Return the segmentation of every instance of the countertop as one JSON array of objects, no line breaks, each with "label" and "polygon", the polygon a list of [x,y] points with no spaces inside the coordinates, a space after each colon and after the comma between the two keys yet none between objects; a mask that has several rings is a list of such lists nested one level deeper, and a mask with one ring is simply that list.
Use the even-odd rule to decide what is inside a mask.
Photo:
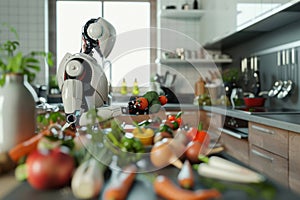
[{"label": "countertop", "polygon": [[[222,199],[227,200],[233,200],[237,199],[242,200],[250,200],[254,199],[259,200],[282,200],[286,199],[293,200],[299,199],[299,196],[287,188],[268,179],[265,182],[256,184],[246,184],[223,181],[202,177],[198,175],[195,170],[196,183],[194,189],[217,188],[222,194]],[[46,200],[50,200],[54,199],[59,200],[63,199],[72,200],[76,199],[72,194],[70,187],[54,190],[49,190],[39,191],[34,189],[25,181],[14,186],[12,190],[4,195],[0,195],[1,199],[6,200],[25,199]],[[154,172],[156,173],[149,172],[137,174],[135,181],[126,199],[129,200],[143,199],[148,200],[163,200],[163,199],[155,195],[150,179],[152,179],[154,174],[162,174],[172,179],[176,184],[176,177],[180,170],[172,166],[169,166]],[[225,153],[221,153],[220,156],[243,165],[243,164]],[[100,200],[102,194],[100,194],[99,198],[94,198]],[[102,191],[105,190],[105,184],[104,187]],[[11,179],[14,178],[11,174]]]},{"label": "countertop", "polygon": [[[176,111],[180,110],[187,111],[193,111],[202,110],[223,115],[230,116],[246,120],[276,127],[295,132],[300,134],[300,122],[299,120],[300,114],[261,115],[253,115],[226,107],[218,106],[199,106],[191,104],[167,104],[162,108],[168,111]],[[13,199],[20,199],[18,198],[27,199],[74,199],[74,198],[70,191],[70,188],[64,188],[58,191],[48,191],[46,192],[36,191],[29,186],[27,182],[20,183],[15,180],[13,172],[11,173],[0,176],[0,199],[4,199],[8,200]],[[264,199],[268,200],[268,198],[263,198],[258,191],[260,189],[255,186],[247,184],[233,184],[220,181],[200,179],[202,177],[199,178],[197,187],[201,188],[205,188],[205,184],[216,184],[222,187],[228,186],[233,187],[222,192],[224,199]],[[268,181],[266,185],[260,185],[263,187],[271,187],[271,190],[275,189],[275,197],[270,199],[300,199],[299,197],[286,188],[271,181]],[[146,186],[148,192],[152,192],[149,199],[157,199],[157,197],[153,196],[153,192],[150,184],[143,181],[145,180],[143,178],[137,180],[134,186],[142,190],[144,190]],[[173,167],[167,167],[159,172],[163,174],[175,174],[179,171]],[[248,194],[249,191],[256,193],[257,197],[252,197],[253,194]],[[134,198],[135,193],[131,193],[132,197]],[[127,106],[124,104],[119,104],[120,105]],[[230,156],[229,159],[233,159]],[[209,180],[209,183],[205,182]],[[222,154],[226,156],[226,154]]]},{"label": "countertop", "polygon": [[247,112],[242,111],[222,106],[204,106],[199,109],[202,109],[211,112],[220,114],[237,118],[245,120],[250,122],[254,122],[274,127],[279,128],[297,133],[300,133],[300,113],[295,113],[269,114],[262,114],[264,113],[258,114],[250,114]]},{"label": "countertop", "polygon": [[[300,133],[300,112],[296,114],[294,113],[287,113],[275,114],[277,113],[269,114],[271,113],[265,114],[262,113],[258,114],[249,114],[249,112],[245,112],[237,109],[232,109],[232,107],[220,106],[201,106],[195,105],[191,103],[183,103],[179,104],[167,104],[161,107],[167,111],[179,111],[179,110],[188,112],[193,111],[202,110],[227,116],[229,116],[245,120],[251,122],[255,122],[283,129],[297,133]],[[113,105],[122,106],[127,106],[127,103],[113,103]]]}]

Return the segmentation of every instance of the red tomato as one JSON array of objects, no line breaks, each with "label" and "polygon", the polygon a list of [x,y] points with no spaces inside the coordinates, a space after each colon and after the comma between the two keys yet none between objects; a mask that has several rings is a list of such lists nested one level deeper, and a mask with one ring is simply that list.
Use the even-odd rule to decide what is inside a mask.
[{"label": "red tomato", "polygon": [[56,148],[52,150],[36,150],[29,154],[28,158],[26,160],[27,172],[28,178],[27,180],[32,187],[36,189],[46,189],[59,188],[65,186],[70,183],[71,178],[74,170],[75,170],[75,163],[74,158],[69,155],[69,154],[62,151],[61,148]]},{"label": "red tomato", "polygon": [[180,117],[181,118],[176,118],[176,121],[179,125],[180,126],[182,122],[182,118]]},{"label": "red tomato", "polygon": [[135,103],[138,109],[142,110],[146,110],[144,109],[148,108],[148,104],[149,104],[147,99],[144,97],[139,97],[136,99],[136,103]]},{"label": "red tomato", "polygon": [[176,119],[174,115],[168,115],[167,119],[170,121],[174,121]]},{"label": "red tomato", "polygon": [[163,95],[161,95],[160,97],[159,95],[159,100],[161,104],[161,105],[165,105],[168,101],[167,97]]}]

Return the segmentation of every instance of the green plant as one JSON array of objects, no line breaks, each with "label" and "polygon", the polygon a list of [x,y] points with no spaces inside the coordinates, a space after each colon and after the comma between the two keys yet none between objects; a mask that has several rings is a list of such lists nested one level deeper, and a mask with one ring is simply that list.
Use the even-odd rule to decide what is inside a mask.
[{"label": "green plant", "polygon": [[223,82],[230,82],[237,81],[239,78],[239,73],[240,73],[238,69],[234,68],[229,68],[227,69],[222,72],[222,76]]},{"label": "green plant", "polygon": [[[49,51],[48,53],[41,51],[32,51],[28,54],[24,54],[18,49],[20,45],[19,41],[19,37],[15,28],[10,26],[7,24],[3,24],[3,28],[4,27],[8,28],[9,32],[16,38],[13,40],[0,41],[0,86],[3,86],[5,83],[6,75],[10,73],[15,73],[20,74],[27,75],[28,81],[31,82],[35,79],[36,72],[40,71],[40,62],[39,57],[44,58],[49,66],[52,66],[53,64],[52,54]],[[0,32],[1,34],[1,29]]]}]

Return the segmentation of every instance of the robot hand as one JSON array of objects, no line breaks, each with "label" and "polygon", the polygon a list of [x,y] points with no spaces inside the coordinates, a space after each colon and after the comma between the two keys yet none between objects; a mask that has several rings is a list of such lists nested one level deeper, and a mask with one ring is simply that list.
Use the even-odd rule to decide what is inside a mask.
[{"label": "robot hand", "polygon": [[94,49],[100,54],[101,58],[105,58],[110,54],[115,42],[115,29],[111,24],[102,18],[89,20],[84,26],[82,36],[83,39],[82,52],[72,55],[68,53],[65,55],[60,64],[57,73],[58,85],[61,90],[64,109],[67,116],[67,124],[71,125],[75,125],[83,112],[86,112],[88,109],[102,107],[108,99],[108,82],[102,66],[97,61],[90,53]]}]

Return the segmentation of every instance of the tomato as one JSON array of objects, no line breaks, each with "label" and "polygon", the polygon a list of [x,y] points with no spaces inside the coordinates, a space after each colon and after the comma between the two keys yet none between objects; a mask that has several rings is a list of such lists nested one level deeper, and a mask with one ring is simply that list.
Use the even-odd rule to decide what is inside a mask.
[{"label": "tomato", "polygon": [[28,176],[27,180],[32,187],[36,189],[48,189],[59,188],[65,186],[70,183],[71,178],[74,170],[75,170],[75,162],[74,158],[65,151],[64,147],[59,147],[52,150],[45,150],[47,149],[40,150],[36,150],[30,153],[26,160],[27,172],[27,176]]},{"label": "tomato", "polygon": [[136,105],[138,109],[143,110],[147,109],[149,104],[147,99],[144,97],[138,97],[137,99],[136,97],[136,101],[135,105]]},{"label": "tomato", "polygon": [[168,115],[167,118],[167,120],[171,121],[175,121],[175,119],[176,119],[174,115]]},{"label": "tomato", "polygon": [[181,118],[177,118],[176,121],[179,125],[179,127],[182,123],[182,118],[180,117]]},{"label": "tomato", "polygon": [[163,95],[160,95],[159,98],[159,102],[162,104],[160,105],[165,105],[168,101],[167,97]]}]

